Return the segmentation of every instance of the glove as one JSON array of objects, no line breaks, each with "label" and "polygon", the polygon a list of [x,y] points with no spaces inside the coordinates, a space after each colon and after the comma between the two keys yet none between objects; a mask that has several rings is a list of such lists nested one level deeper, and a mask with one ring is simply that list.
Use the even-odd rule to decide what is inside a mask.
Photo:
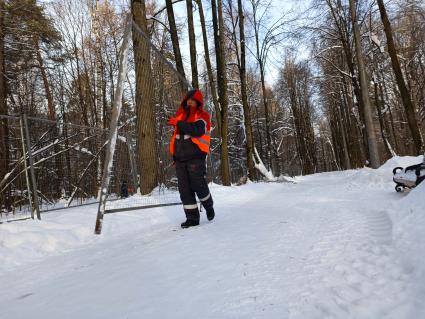
[{"label": "glove", "polygon": [[169,125],[176,126],[177,124],[177,119],[175,118],[169,118],[168,122],[166,123]]}]

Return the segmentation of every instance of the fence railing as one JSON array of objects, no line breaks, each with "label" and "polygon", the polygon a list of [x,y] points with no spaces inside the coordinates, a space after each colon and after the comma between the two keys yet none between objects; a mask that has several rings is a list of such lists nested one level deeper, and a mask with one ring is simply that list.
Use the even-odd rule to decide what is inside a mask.
[{"label": "fence railing", "polygon": [[[45,212],[99,203],[99,192],[109,131],[104,129],[31,117],[24,115],[0,115],[0,123],[2,131],[0,137],[0,223],[38,217]],[[115,154],[113,161],[106,208],[108,212],[120,211],[132,209],[172,205],[180,202],[177,190],[177,181],[168,148],[169,133],[162,132],[164,138],[158,140],[158,186],[148,195],[141,195],[137,193],[141,177],[139,173],[139,162],[136,141],[136,130],[131,124],[121,125],[118,134]]]},{"label": "fence railing", "polygon": [[[25,115],[13,116],[0,115],[0,122],[2,126],[0,161],[0,222],[18,219],[36,217],[42,212],[98,202],[98,193],[107,142],[108,131],[102,129],[29,117]],[[133,151],[134,147],[133,139],[119,131],[117,146],[117,155],[114,160],[109,200],[120,198],[124,184],[126,188],[125,193],[133,194],[137,189],[137,169]]]}]

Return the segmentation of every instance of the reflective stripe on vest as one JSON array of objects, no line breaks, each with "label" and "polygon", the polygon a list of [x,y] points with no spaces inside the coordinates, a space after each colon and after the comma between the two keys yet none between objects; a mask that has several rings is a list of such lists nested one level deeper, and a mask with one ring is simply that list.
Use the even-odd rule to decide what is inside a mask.
[{"label": "reflective stripe on vest", "polygon": [[[201,151],[205,153],[209,153],[211,134],[208,130],[205,134],[199,137],[191,137],[191,141],[198,146]],[[177,130],[174,130],[173,136],[172,136],[169,149],[171,154],[174,155],[174,144],[177,137]],[[194,118],[196,119],[191,123],[201,120],[205,123],[205,130],[207,130],[207,124],[203,118],[198,116]],[[183,120],[185,114],[181,114],[177,119],[177,121],[182,120]]]},{"label": "reflective stripe on vest", "polygon": [[193,143],[197,144],[197,145],[201,150],[202,151],[206,153],[209,153],[210,142],[211,136],[210,132],[207,132],[207,133],[200,137],[192,137],[192,139],[191,139]]}]

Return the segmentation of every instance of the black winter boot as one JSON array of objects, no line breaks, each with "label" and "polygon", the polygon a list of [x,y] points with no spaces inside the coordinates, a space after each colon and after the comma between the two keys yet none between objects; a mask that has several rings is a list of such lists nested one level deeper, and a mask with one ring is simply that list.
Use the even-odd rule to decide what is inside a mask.
[{"label": "black winter boot", "polygon": [[207,218],[210,222],[211,221],[213,220],[215,216],[215,212],[213,208],[210,208],[206,210]]},{"label": "black winter boot", "polygon": [[191,220],[190,219],[186,220],[183,224],[182,222],[181,227],[185,229],[185,228],[194,227],[192,226],[197,226],[199,225],[199,221]]},{"label": "black winter boot", "polygon": [[182,228],[187,228],[200,225],[199,224],[199,221],[200,217],[198,208],[194,209],[185,209],[186,218],[187,220],[183,223],[181,225]]}]

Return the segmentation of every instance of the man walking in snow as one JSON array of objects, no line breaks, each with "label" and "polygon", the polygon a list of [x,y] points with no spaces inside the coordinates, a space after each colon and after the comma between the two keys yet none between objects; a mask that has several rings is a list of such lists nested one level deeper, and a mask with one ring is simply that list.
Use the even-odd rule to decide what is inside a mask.
[{"label": "man walking in snow", "polygon": [[195,194],[196,194],[206,211],[208,220],[213,220],[215,215],[213,207],[213,200],[206,179],[206,157],[209,152],[211,124],[209,115],[203,108],[203,96],[200,90],[191,90],[186,95],[177,111],[176,116],[168,120],[168,124],[174,126],[174,132],[170,144],[170,153],[172,154],[175,164],[180,196],[186,217],[186,221],[180,225],[182,228],[186,228],[199,225],[200,216]]}]

